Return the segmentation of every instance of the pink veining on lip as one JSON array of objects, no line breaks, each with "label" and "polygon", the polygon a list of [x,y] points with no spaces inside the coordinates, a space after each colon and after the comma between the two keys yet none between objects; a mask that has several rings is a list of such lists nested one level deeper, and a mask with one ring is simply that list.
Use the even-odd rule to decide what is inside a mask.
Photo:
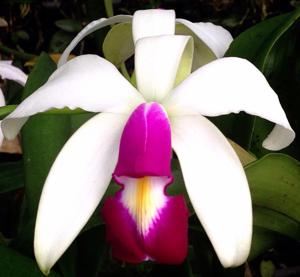
[{"label": "pink veining on lip", "polygon": [[122,186],[115,196],[107,198],[102,209],[102,215],[106,223],[106,237],[112,248],[113,256],[123,261],[131,263],[137,263],[147,260],[152,260],[159,263],[172,264],[182,263],[185,258],[187,251],[187,238],[188,212],[183,196],[166,196],[166,187],[173,179],[170,165],[172,154],[170,124],[166,113],[158,103],[146,103],[137,107],[128,120],[125,127],[121,138],[118,163],[113,174],[114,180]]}]

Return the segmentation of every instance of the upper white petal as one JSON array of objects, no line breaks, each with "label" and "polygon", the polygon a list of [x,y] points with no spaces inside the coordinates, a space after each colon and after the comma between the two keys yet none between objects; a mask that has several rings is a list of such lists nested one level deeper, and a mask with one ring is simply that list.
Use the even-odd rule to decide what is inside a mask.
[{"label": "upper white petal", "polygon": [[95,55],[83,55],[73,59],[56,70],[45,84],[21,103],[10,115],[3,120],[2,125],[3,131],[5,136],[10,139],[15,137],[29,116],[53,108],[60,108],[67,107],[71,109],[81,108],[87,111],[96,112],[107,112],[128,113],[139,104],[143,102],[143,98],[136,90],[118,71],[111,63],[100,57]]},{"label": "upper white petal", "polygon": [[[222,58],[229,47],[233,39],[231,35],[227,30],[222,27],[209,22],[205,23],[201,22],[197,23],[193,23],[187,20],[183,19],[176,19],[176,22],[180,23],[184,25],[192,31],[201,40],[211,49],[217,58]],[[198,42],[196,41],[195,45]]]},{"label": "upper white petal", "polygon": [[175,151],[178,156],[188,194],[195,211],[213,245],[216,252],[223,266],[226,267],[237,266],[245,262],[248,256],[250,250],[252,233],[252,211],[250,194],[245,174],[239,159],[225,137],[222,134],[211,122],[202,116],[180,116],[171,118],[172,138],[172,144]]},{"label": "upper white petal", "polygon": [[231,57],[216,60],[200,68],[192,74],[178,86],[164,104],[169,114],[201,114],[207,116],[216,116],[231,113],[237,113],[241,111],[264,118],[277,124],[274,129],[265,140],[263,144],[264,147],[271,150],[278,150],[287,146],[293,141],[295,134],[291,127],[283,110],[276,94],[269,85],[262,73],[256,67],[246,60],[238,58]]},{"label": "upper white petal", "polygon": [[51,169],[44,186],[40,200],[36,222],[34,242],[34,250],[37,261],[42,271],[47,274],[52,266],[57,261],[79,233],[94,211],[106,190],[111,178],[112,173],[116,164],[117,160],[120,137],[124,126],[128,116],[116,114],[102,113],[94,117],[86,123],[70,138],[61,151],[55,161]]},{"label": "upper white petal", "polygon": [[128,15],[119,15],[108,18],[103,18],[96,20],[93,21],[84,27],[76,36],[67,47],[62,54],[58,63],[59,67],[66,63],[69,55],[71,52],[82,39],[95,31],[107,26],[112,25],[117,23],[128,22],[132,20],[132,16]]},{"label": "upper white petal", "polygon": [[23,86],[24,86],[27,80],[27,76],[22,70],[15,66],[11,65],[11,61],[0,61],[0,77],[3,79],[13,80]]},{"label": "upper white petal", "polygon": [[183,80],[191,72],[191,68],[193,55],[193,42],[190,36],[179,36],[169,35],[167,36],[159,36],[144,38],[139,40],[136,45],[135,54],[135,69],[137,85],[138,89],[147,101],[161,101],[172,89],[175,85]]},{"label": "upper white petal", "polygon": [[171,35],[175,34],[175,10],[151,9],[146,10],[140,10],[135,12],[133,18],[132,26],[133,38],[135,44],[139,39],[147,37],[163,35]]}]

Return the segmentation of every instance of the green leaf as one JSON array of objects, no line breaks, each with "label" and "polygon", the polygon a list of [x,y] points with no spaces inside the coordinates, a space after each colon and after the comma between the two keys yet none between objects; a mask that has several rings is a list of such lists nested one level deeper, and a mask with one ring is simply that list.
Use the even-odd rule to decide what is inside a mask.
[{"label": "green leaf", "polygon": [[285,215],[299,222],[300,222],[300,197],[299,199],[300,191],[300,163],[296,160],[284,154],[269,154],[257,161],[252,163],[248,166],[245,169],[249,184],[253,203],[258,206],[270,209]]},{"label": "green leaf", "polygon": [[72,32],[76,33],[80,31],[82,28],[81,23],[73,19],[61,19],[63,20],[59,20],[55,21],[55,25],[62,30],[68,32]]},{"label": "green leaf", "polygon": [[[51,166],[58,153],[70,135],[70,121],[69,116],[63,115],[58,116],[54,115],[49,115],[39,114],[30,118],[24,127],[22,133],[22,139],[24,163],[25,175],[25,192],[27,207],[27,211],[30,217],[35,217],[41,191],[45,180]],[[56,69],[56,66],[50,57],[43,53],[39,58],[29,77],[25,87],[23,96],[24,98],[28,96],[46,82],[51,73]]]},{"label": "green leaf", "polygon": [[226,53],[226,56],[235,56],[248,59],[257,66],[260,70],[264,71],[268,57],[273,47],[278,40],[294,23],[298,19],[300,15],[300,8],[291,13],[286,14],[274,17],[270,19],[264,21],[248,29],[237,37],[232,43],[230,47]]},{"label": "green leaf", "polygon": [[[5,246],[0,245],[0,275],[7,277],[45,277],[38,268],[35,262],[31,259]],[[48,277],[59,277],[59,275],[53,271]]]},{"label": "green leaf", "polygon": [[[288,114],[288,117],[293,126],[297,126],[296,133],[300,131],[297,123],[300,113],[298,108],[299,100],[298,92],[300,83],[299,76],[299,70],[300,62],[298,58],[299,48],[299,39],[300,33],[299,29],[300,19],[300,9],[296,9],[295,11],[266,20],[250,28],[241,34],[234,40],[225,56],[235,56],[247,59],[256,65],[263,73],[267,78],[273,88],[279,96],[280,100]],[[237,135],[242,126],[246,136],[243,136],[243,141],[239,141],[236,137],[231,137],[236,141],[259,157],[260,157],[270,152],[262,148],[262,142],[273,127],[272,123],[257,117],[243,116],[238,115],[235,120],[237,126],[236,130]],[[300,146],[298,141],[293,150],[286,150],[286,152],[295,155],[296,151],[299,158],[300,156]]]},{"label": "green leaf", "polygon": [[122,63],[124,63],[127,59],[133,55],[134,51],[134,45],[132,35],[132,23],[122,23],[115,25],[111,28],[107,34],[103,43],[103,49],[104,57],[118,67],[120,67]]},{"label": "green leaf", "polygon": [[17,105],[8,105],[0,107],[0,120],[1,120],[7,116],[16,109]]},{"label": "green leaf", "polygon": [[291,238],[296,240],[300,239],[300,223],[282,214],[269,209],[256,206],[254,206],[253,209],[253,223],[254,225],[280,234]]},{"label": "green leaf", "polygon": [[264,253],[268,250],[275,246],[277,241],[278,241],[278,234],[275,233],[266,229],[260,227],[254,226],[253,229],[252,241],[250,253],[248,259],[250,261],[256,258],[260,255]]},{"label": "green leaf", "polygon": [[1,163],[0,166],[0,193],[3,193],[18,189],[23,187],[24,186],[24,182],[23,165],[22,161],[17,161],[19,162],[13,162]]}]

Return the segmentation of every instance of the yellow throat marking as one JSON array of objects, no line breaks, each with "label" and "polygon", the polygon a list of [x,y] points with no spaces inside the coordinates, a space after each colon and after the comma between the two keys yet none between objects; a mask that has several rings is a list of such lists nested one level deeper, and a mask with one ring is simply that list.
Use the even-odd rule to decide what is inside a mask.
[{"label": "yellow throat marking", "polygon": [[133,217],[136,222],[138,230],[142,235],[146,235],[150,229],[151,225],[159,216],[159,211],[165,204],[167,198],[164,193],[164,187],[165,183],[163,179],[159,177],[145,177],[137,179],[127,178],[126,180],[122,197],[122,201],[124,205],[128,208],[130,213]]}]

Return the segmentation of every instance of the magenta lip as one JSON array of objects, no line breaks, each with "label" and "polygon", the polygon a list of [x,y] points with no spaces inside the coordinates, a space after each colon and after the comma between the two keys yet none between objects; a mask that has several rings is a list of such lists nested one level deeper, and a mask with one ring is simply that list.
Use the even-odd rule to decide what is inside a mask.
[{"label": "magenta lip", "polygon": [[144,103],[138,106],[133,112],[127,122],[123,131],[120,144],[118,161],[114,172],[113,177],[119,184],[117,176],[125,176],[135,178],[140,178],[146,176],[166,176],[172,179],[171,164],[172,153],[171,142],[171,134],[170,123],[166,113],[160,104],[154,102],[150,103]]}]

